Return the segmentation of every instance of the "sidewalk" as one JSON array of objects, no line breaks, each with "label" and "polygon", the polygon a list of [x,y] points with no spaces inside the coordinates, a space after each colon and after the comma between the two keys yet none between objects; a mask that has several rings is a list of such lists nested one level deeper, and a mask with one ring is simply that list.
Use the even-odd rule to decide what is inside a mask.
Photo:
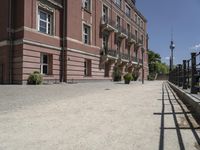
[{"label": "sidewalk", "polygon": [[187,109],[171,90],[167,84],[159,81],[147,82],[143,85],[139,82],[134,82],[129,85],[118,83],[107,82],[99,83],[89,83],[54,85],[40,86],[0,86],[0,150],[158,150],[180,150],[178,149],[198,150],[199,132],[199,126],[195,121],[191,114]]}]

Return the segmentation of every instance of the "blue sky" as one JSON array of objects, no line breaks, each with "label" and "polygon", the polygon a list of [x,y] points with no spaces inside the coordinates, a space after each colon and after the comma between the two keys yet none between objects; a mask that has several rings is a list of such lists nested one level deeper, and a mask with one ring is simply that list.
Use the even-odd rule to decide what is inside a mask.
[{"label": "blue sky", "polygon": [[183,59],[189,59],[191,51],[200,51],[200,0],[136,0],[136,6],[142,13],[146,17],[148,21],[147,29],[150,37],[149,44],[149,49],[159,53],[161,56],[163,61],[169,64],[169,60],[165,58],[170,56],[170,51],[169,47],[171,39],[171,29],[173,28],[174,41],[176,46],[174,53],[174,64],[181,63]]}]

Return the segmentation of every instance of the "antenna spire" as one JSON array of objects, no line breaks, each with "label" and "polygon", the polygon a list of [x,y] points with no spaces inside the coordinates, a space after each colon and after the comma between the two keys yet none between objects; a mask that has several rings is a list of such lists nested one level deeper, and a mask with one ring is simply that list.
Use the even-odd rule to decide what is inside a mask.
[{"label": "antenna spire", "polygon": [[171,41],[173,41],[173,27],[171,27]]}]

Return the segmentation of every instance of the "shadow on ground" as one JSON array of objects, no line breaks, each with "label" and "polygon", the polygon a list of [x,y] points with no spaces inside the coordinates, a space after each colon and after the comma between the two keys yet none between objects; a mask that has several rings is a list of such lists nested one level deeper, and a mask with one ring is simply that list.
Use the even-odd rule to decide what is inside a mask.
[{"label": "shadow on ground", "polygon": [[[163,83],[162,88],[162,99],[157,99],[161,101],[162,101],[162,108],[161,113],[154,113],[154,115],[157,115],[161,117],[160,128],[159,148],[159,150],[164,150],[165,148],[165,137],[168,130],[172,131],[173,129],[176,133],[178,144],[180,150],[186,150],[183,135],[181,131],[183,130],[185,131],[186,130],[191,131],[191,132],[194,137],[195,141],[194,147],[198,150],[200,150],[200,138],[197,131],[200,131],[200,123],[199,116],[192,111],[189,106],[185,105],[178,97],[176,94],[167,83]],[[170,127],[165,124],[169,124],[165,122],[165,117],[167,117],[170,116],[173,118],[173,127],[170,126]],[[165,108],[168,107],[168,110]],[[182,117],[179,116],[181,115]]]}]

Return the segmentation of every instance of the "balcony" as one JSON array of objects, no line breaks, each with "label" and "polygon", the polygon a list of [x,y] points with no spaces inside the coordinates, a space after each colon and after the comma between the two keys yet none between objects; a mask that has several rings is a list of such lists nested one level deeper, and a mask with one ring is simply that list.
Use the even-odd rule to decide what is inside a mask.
[{"label": "balcony", "polygon": [[128,35],[127,44],[129,45],[133,45],[131,44],[136,43],[136,36],[133,34],[129,32]]},{"label": "balcony", "polygon": [[122,61],[129,62],[130,58],[129,54],[124,53],[120,53],[120,57]]},{"label": "balcony", "polygon": [[101,62],[104,63],[109,60],[111,60],[115,62],[115,60],[119,59],[118,58],[118,55],[117,50],[106,48],[102,48],[101,51]]},{"label": "balcony", "polygon": [[128,38],[128,34],[125,28],[124,28],[119,25],[117,25],[116,30],[117,28],[116,36],[121,39]]},{"label": "balcony", "polygon": [[131,60],[133,64],[138,64],[139,61],[137,57],[131,56]]},{"label": "balcony", "polygon": [[106,31],[109,32],[117,32],[116,26],[116,22],[110,18],[108,17],[103,16],[101,19],[101,24],[102,32]]}]

